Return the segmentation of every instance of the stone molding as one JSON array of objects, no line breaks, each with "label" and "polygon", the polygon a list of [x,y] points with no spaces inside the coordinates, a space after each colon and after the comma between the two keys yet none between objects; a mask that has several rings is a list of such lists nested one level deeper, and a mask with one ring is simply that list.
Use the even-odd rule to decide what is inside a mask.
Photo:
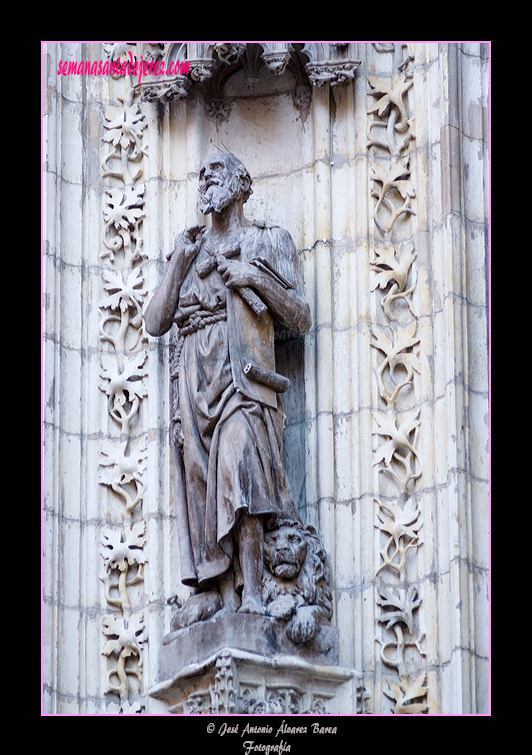
[{"label": "stone molding", "polygon": [[172,677],[156,685],[149,690],[150,696],[165,703],[170,714],[310,714],[337,714],[355,707],[357,713],[364,713],[365,695],[361,675],[352,669],[314,664],[292,656],[282,655],[270,657],[226,646],[200,662],[188,664]]}]

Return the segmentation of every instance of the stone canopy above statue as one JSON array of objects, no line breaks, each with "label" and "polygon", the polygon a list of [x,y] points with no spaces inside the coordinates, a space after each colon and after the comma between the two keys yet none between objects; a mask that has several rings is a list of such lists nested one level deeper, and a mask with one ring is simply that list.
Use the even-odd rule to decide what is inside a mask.
[{"label": "stone canopy above statue", "polygon": [[144,74],[136,84],[144,101],[168,101],[203,96],[206,112],[218,120],[224,120],[229,116],[230,104],[225,95],[225,85],[231,77],[242,71],[247,85],[251,90],[258,84],[260,69],[266,68],[277,77],[289,71],[295,80],[294,100],[298,107],[309,108],[312,87],[327,84],[335,85],[353,79],[360,62],[354,58],[354,43],[268,43],[202,43],[173,43],[138,43],[136,60],[153,64],[143,67]]}]

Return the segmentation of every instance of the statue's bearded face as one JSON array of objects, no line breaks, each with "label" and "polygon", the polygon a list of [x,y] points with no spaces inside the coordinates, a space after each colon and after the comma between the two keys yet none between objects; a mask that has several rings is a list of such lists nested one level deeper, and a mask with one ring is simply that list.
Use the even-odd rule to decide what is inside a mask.
[{"label": "statue's bearded face", "polygon": [[274,576],[283,579],[293,580],[298,576],[307,556],[307,543],[304,535],[296,526],[285,526],[266,534],[264,545],[264,559],[266,565]]},{"label": "statue's bearded face", "polygon": [[235,166],[231,164],[230,155],[221,154],[212,156],[205,161],[200,169],[199,178],[200,210],[204,215],[213,212],[219,213],[244,193],[244,188],[242,178]]}]

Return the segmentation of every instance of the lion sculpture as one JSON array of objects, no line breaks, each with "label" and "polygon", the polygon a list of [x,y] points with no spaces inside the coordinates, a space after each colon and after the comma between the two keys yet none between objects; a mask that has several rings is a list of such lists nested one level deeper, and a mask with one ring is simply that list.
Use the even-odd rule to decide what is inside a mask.
[{"label": "lion sculpture", "polygon": [[[317,635],[320,624],[329,624],[332,614],[331,572],[327,556],[314,528],[290,519],[271,519],[264,532],[264,570],[262,580],[262,597],[265,615],[287,621],[286,634],[291,641],[298,644],[310,642]],[[217,591],[210,590],[193,596],[174,615],[171,622],[171,630],[175,631],[199,621],[203,621],[218,613],[223,607]]]},{"label": "lion sculpture", "polygon": [[267,615],[287,621],[286,634],[292,642],[300,644],[311,641],[316,635],[320,624],[329,624],[332,616],[332,595],[330,586],[331,576],[327,555],[313,527],[309,526],[305,527],[293,520],[281,519],[264,532],[264,572],[262,586],[262,596]]}]

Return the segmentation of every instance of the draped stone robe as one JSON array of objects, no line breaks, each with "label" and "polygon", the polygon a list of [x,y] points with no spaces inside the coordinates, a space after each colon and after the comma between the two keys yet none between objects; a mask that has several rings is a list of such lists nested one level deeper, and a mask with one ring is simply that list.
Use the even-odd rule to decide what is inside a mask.
[{"label": "draped stone robe", "polygon": [[[192,315],[215,320],[182,337],[177,379],[182,448],[173,445],[182,582],[205,590],[233,564],[238,582],[239,568],[233,545],[233,531],[241,513],[299,518],[284,470],[282,458],[282,440],[285,417],[281,395],[271,386],[252,378],[245,368],[249,363],[270,375],[275,371],[274,336],[274,318],[268,309],[258,317],[237,291],[228,289],[216,268],[202,278],[197,271],[209,261],[208,236],[188,271],[180,292],[178,307],[174,319],[181,327],[186,326]],[[238,239],[241,261],[257,261],[280,284],[298,294],[301,290],[295,247],[289,233],[277,227],[255,224],[242,230]],[[301,299],[301,313],[284,325],[297,330],[307,307]]]}]

